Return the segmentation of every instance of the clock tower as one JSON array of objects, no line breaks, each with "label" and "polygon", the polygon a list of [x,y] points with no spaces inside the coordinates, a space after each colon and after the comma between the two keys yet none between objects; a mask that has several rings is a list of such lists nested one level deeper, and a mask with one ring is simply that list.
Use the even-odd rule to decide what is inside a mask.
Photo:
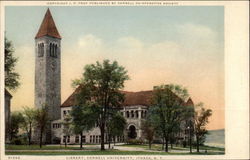
[{"label": "clock tower", "polygon": [[[48,9],[40,26],[38,32],[35,37],[35,108],[42,108],[43,106],[47,106],[49,119],[52,121],[60,118],[61,93],[61,37],[57,29],[51,14],[50,10]],[[49,126],[46,136],[46,142],[51,143],[51,130]]]}]

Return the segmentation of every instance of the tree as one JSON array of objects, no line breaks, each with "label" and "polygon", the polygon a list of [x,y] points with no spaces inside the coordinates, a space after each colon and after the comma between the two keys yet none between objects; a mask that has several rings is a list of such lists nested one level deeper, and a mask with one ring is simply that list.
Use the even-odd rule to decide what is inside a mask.
[{"label": "tree", "polygon": [[206,125],[209,123],[208,119],[212,114],[212,110],[210,109],[206,109],[204,108],[202,103],[199,103],[196,107],[195,115],[194,116],[194,129],[196,138],[196,142],[197,152],[199,152],[199,147],[205,140],[207,132],[208,133],[206,129]]},{"label": "tree", "polygon": [[33,127],[35,122],[35,118],[36,110],[32,108],[24,107],[23,110],[24,108],[23,114],[24,120],[23,127],[26,132],[28,136],[28,142],[29,146],[31,144],[32,130]]},{"label": "tree", "polygon": [[17,133],[18,135],[19,130],[24,122],[24,118],[21,112],[16,111],[12,113],[11,112],[10,125],[10,140],[14,139],[12,138],[17,138]]},{"label": "tree", "polygon": [[19,80],[20,76],[16,71],[15,73],[15,67],[18,60],[18,58],[14,57],[14,48],[12,42],[5,38],[5,71],[5,87],[11,90],[17,89],[20,84]]},{"label": "tree", "polygon": [[109,62],[109,60],[104,60],[102,64],[98,62],[95,64],[86,65],[84,70],[85,70],[83,74],[83,78],[79,80],[75,80],[74,83],[80,86],[81,85],[87,86],[90,90],[90,93],[91,101],[95,103],[95,106],[99,107],[99,116],[97,120],[99,128],[100,128],[101,136],[101,150],[105,150],[104,143],[104,139],[105,129],[109,114],[108,113],[110,109],[114,108],[119,106],[124,99],[124,95],[119,91],[124,87],[124,82],[129,79],[127,72],[124,67],[117,65],[119,64],[115,61],[112,63]]},{"label": "tree", "polygon": [[46,106],[44,106],[41,108],[37,109],[35,113],[35,117],[36,125],[40,133],[39,136],[39,145],[41,149],[42,147],[43,135],[46,130],[47,125],[49,121],[48,113],[47,108],[48,110],[48,106],[44,105]]},{"label": "tree", "polygon": [[114,137],[114,146],[115,144],[115,137],[117,136],[121,136],[123,135],[126,124],[126,119],[120,114],[122,113],[115,112],[114,115],[110,116],[110,120],[108,121],[107,122],[107,130],[109,142],[109,149],[110,147],[111,137]]},{"label": "tree", "polygon": [[63,118],[63,123],[62,121],[63,127],[63,133],[65,137],[65,140],[64,138],[65,141],[65,147],[67,147],[67,137],[71,135],[71,119],[72,119],[70,115],[65,115]]},{"label": "tree", "polygon": [[150,119],[147,118],[146,120],[142,122],[142,128],[143,134],[148,141],[149,145],[149,149],[151,149],[151,147],[153,140],[155,132],[155,129],[153,125],[150,120]]},{"label": "tree", "polygon": [[185,120],[185,117],[192,114],[192,108],[190,107],[185,106],[185,102],[187,97],[188,97],[188,93],[186,89],[178,85],[175,85],[172,84],[168,85],[163,85],[154,87],[153,98],[153,100],[151,112],[151,116],[152,122],[155,127],[156,128],[160,129],[162,135],[165,141],[165,151],[168,152],[168,144],[170,139],[171,133],[172,135],[176,126],[180,126],[183,120]]},{"label": "tree", "polygon": [[[74,133],[80,135],[80,148],[82,149],[82,143],[83,136],[82,132],[85,131],[87,131],[93,128],[97,122],[100,112],[100,107],[99,107],[92,101],[91,100],[90,96],[90,92],[89,88],[85,85],[80,85],[79,87],[78,85],[77,91],[75,95],[75,104],[72,109],[71,112],[72,121],[73,129]],[[72,84],[75,85],[77,84]]]}]

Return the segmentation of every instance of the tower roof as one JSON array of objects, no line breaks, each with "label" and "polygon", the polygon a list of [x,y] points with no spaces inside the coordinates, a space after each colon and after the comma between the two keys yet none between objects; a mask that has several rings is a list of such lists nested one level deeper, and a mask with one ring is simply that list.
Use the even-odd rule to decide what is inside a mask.
[{"label": "tower roof", "polygon": [[191,98],[189,98],[186,103],[186,106],[194,106],[194,104]]},{"label": "tower roof", "polygon": [[61,37],[57,29],[52,16],[50,10],[48,9],[40,26],[38,33],[37,33],[35,38],[39,38],[43,36],[50,36],[52,37],[61,39]]}]

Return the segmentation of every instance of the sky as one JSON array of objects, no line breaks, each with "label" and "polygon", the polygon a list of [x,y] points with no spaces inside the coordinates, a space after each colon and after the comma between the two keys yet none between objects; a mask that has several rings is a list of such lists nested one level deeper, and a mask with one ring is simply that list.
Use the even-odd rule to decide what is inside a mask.
[{"label": "sky", "polygon": [[[210,108],[214,111],[207,129],[220,129],[224,128],[224,60],[224,8],[221,6],[153,6],[146,7],[138,6],[128,6],[124,7],[104,6],[93,7],[82,6],[66,7],[49,7],[59,32],[62,37],[61,46],[61,86],[62,104],[74,90],[71,86],[72,80],[82,77],[84,65],[107,59],[115,60],[127,69],[130,79],[125,84],[124,90],[133,91],[152,90],[153,86],[172,83],[181,85],[187,88],[191,97],[195,104],[203,102],[206,108]],[[16,91],[11,92],[13,96],[11,107],[11,111],[21,110],[23,106],[34,107],[34,87],[35,43],[34,38],[37,33],[46,11],[48,7],[28,6],[9,6],[5,8],[5,32],[8,39],[12,41],[15,49],[14,55],[19,58],[16,66],[16,70],[20,75],[21,86]]]}]

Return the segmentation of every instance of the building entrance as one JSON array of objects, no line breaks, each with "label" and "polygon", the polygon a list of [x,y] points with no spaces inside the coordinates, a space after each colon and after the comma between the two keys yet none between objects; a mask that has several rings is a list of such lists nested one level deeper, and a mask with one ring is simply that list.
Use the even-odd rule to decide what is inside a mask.
[{"label": "building entrance", "polygon": [[134,125],[132,125],[129,127],[128,136],[130,139],[135,139],[137,136],[136,129]]}]

